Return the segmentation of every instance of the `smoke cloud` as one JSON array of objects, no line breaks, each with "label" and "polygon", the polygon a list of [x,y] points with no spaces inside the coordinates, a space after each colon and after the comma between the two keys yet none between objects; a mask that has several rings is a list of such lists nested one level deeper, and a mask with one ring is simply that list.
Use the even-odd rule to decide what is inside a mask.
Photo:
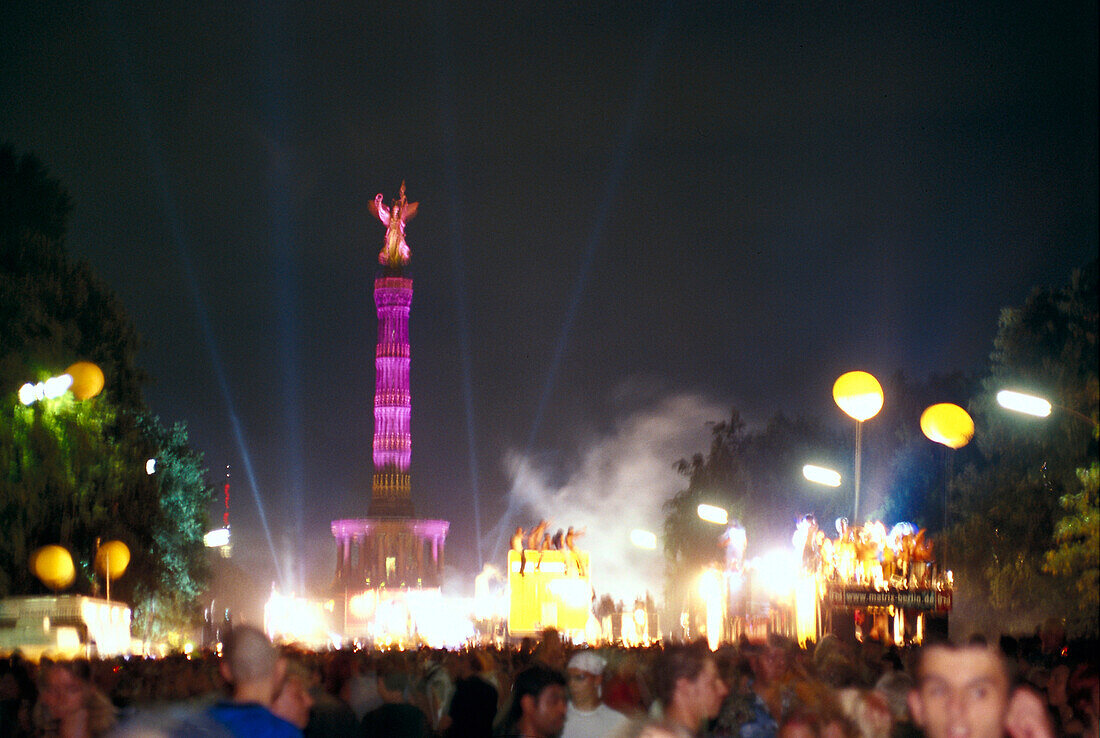
[{"label": "smoke cloud", "polygon": [[[664,502],[686,486],[687,480],[672,468],[676,460],[707,450],[711,431],[707,423],[722,420],[729,411],[697,394],[674,394],[649,402],[645,407],[622,412],[610,432],[594,439],[579,451],[579,461],[571,474],[542,465],[537,458],[514,451],[507,454],[504,464],[512,482],[509,508],[517,511],[511,526],[522,525],[528,532],[541,517],[550,521],[549,533],[572,526],[585,532],[577,541],[577,548],[590,553],[592,584],[598,594],[629,603],[648,592],[661,599],[664,563],[661,544],[653,552],[633,547],[628,536],[635,527],[661,535]],[[548,480],[565,478],[564,484],[556,486]]]}]

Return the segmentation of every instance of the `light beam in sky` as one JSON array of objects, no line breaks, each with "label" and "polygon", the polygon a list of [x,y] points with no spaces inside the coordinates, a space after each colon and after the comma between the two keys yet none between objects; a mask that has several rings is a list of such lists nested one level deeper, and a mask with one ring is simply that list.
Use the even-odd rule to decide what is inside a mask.
[{"label": "light beam in sky", "polygon": [[[601,201],[595,212],[595,222],[590,232],[566,313],[537,405],[526,443],[525,456],[531,456],[548,405],[553,394],[563,359],[598,249],[603,240],[609,217],[633,145],[636,129],[655,78],[659,59],[671,23],[672,1],[663,4],[649,49],[641,68],[623,130],[615,146]],[[494,554],[502,554],[517,510],[514,503],[516,489],[509,491],[509,506],[495,528]]]},{"label": "light beam in sky", "polygon": [[449,212],[451,240],[452,274],[454,280],[459,333],[459,349],[465,415],[468,467],[474,518],[477,562],[479,572],[484,568],[480,514],[480,483],[477,456],[475,419],[472,383],[472,365],[465,284],[463,244],[460,219],[461,207],[456,158],[454,153],[457,149],[454,114],[454,87],[450,38],[446,22],[447,3],[438,3],[437,8],[436,41],[439,103],[445,166],[445,180],[450,197]]},{"label": "light beam in sky", "polygon": [[264,507],[253,472],[251,458],[237,413],[204,301],[200,292],[169,179],[149,121],[144,95],[133,72],[133,65],[123,40],[117,9],[113,4],[107,4],[108,24],[118,56],[121,77],[126,83],[126,97],[142,141],[155,186],[160,195],[164,216],[183,267],[183,272],[194,310],[210,360],[210,365],[218,382],[234,437],[243,461],[251,490],[270,551],[277,577],[283,582],[283,574],[279,564]]},{"label": "light beam in sky", "polygon": [[[300,341],[297,263],[290,191],[292,153],[288,145],[287,97],[285,91],[284,31],[286,18],[286,3],[269,3],[264,13],[263,46],[266,57],[266,75],[263,80],[263,108],[268,128],[266,152],[268,156],[267,180],[271,248],[277,292],[276,305],[278,346],[280,353],[280,404],[283,412],[284,458],[288,483],[282,494],[289,499],[292,524],[299,547],[305,544],[303,453],[300,356],[298,349]],[[305,555],[288,556],[294,581],[289,583],[289,592],[303,594]]]}]

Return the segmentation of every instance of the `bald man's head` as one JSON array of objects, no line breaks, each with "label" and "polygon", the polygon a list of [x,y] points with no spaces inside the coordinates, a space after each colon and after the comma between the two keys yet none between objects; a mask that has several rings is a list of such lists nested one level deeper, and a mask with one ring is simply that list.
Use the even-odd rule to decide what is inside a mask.
[{"label": "bald man's head", "polygon": [[224,642],[221,670],[224,678],[233,685],[235,699],[245,696],[267,705],[273,696],[274,689],[282,679],[285,664],[265,634],[257,628],[241,624],[233,629]]}]

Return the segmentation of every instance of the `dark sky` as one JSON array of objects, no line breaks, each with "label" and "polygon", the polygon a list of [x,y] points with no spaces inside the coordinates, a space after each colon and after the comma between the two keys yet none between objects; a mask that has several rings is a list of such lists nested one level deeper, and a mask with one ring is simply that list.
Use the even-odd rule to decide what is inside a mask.
[{"label": "dark sky", "polygon": [[[983,367],[1002,306],[1019,304],[1034,284],[1059,284],[1097,252],[1097,3],[764,3],[544,2],[371,4],[341,1],[225,3],[13,2],[0,11],[0,139],[38,155],[76,201],[67,248],[92,264],[120,295],[146,342],[140,362],[155,379],[147,399],[164,421],[186,421],[216,484],[231,464],[237,559],[261,578],[325,584],[334,561],[331,519],[365,514],[370,483],[375,316],[371,290],[384,230],[366,208],[376,192],[393,199],[402,180],[421,209],[407,229],[415,287],[412,317],[413,493],[419,515],[452,520],[447,559],[468,578],[477,568],[475,509],[480,510],[484,557],[499,556],[499,530],[557,511],[520,506],[537,499],[621,518],[649,494],[648,516],[677,488],[671,462],[703,447],[706,420],[719,420],[735,405],[754,423],[782,410],[841,420],[829,393],[836,375],[853,368],[915,376]],[[265,509],[272,547],[263,533],[256,498]]]}]

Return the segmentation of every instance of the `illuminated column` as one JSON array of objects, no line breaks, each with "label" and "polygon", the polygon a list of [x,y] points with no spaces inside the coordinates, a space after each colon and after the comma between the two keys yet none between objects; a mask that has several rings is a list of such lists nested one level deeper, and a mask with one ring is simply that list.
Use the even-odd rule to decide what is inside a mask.
[{"label": "illuminated column", "polygon": [[365,535],[356,539],[358,551],[356,570],[356,578],[355,582],[358,587],[364,582],[366,574],[367,550],[367,540]]},{"label": "illuminated column", "polygon": [[409,375],[410,355],[408,323],[412,294],[412,280],[387,270],[387,274],[376,279],[374,292],[378,321],[378,340],[376,350],[376,387],[374,399],[374,425],[372,495],[368,514],[372,517],[414,517],[411,499],[409,470],[411,454],[411,438],[410,425],[411,405]]},{"label": "illuminated column", "polygon": [[335,577],[335,581],[342,582],[346,568],[347,552],[346,541],[341,538],[337,538],[337,556]]}]

